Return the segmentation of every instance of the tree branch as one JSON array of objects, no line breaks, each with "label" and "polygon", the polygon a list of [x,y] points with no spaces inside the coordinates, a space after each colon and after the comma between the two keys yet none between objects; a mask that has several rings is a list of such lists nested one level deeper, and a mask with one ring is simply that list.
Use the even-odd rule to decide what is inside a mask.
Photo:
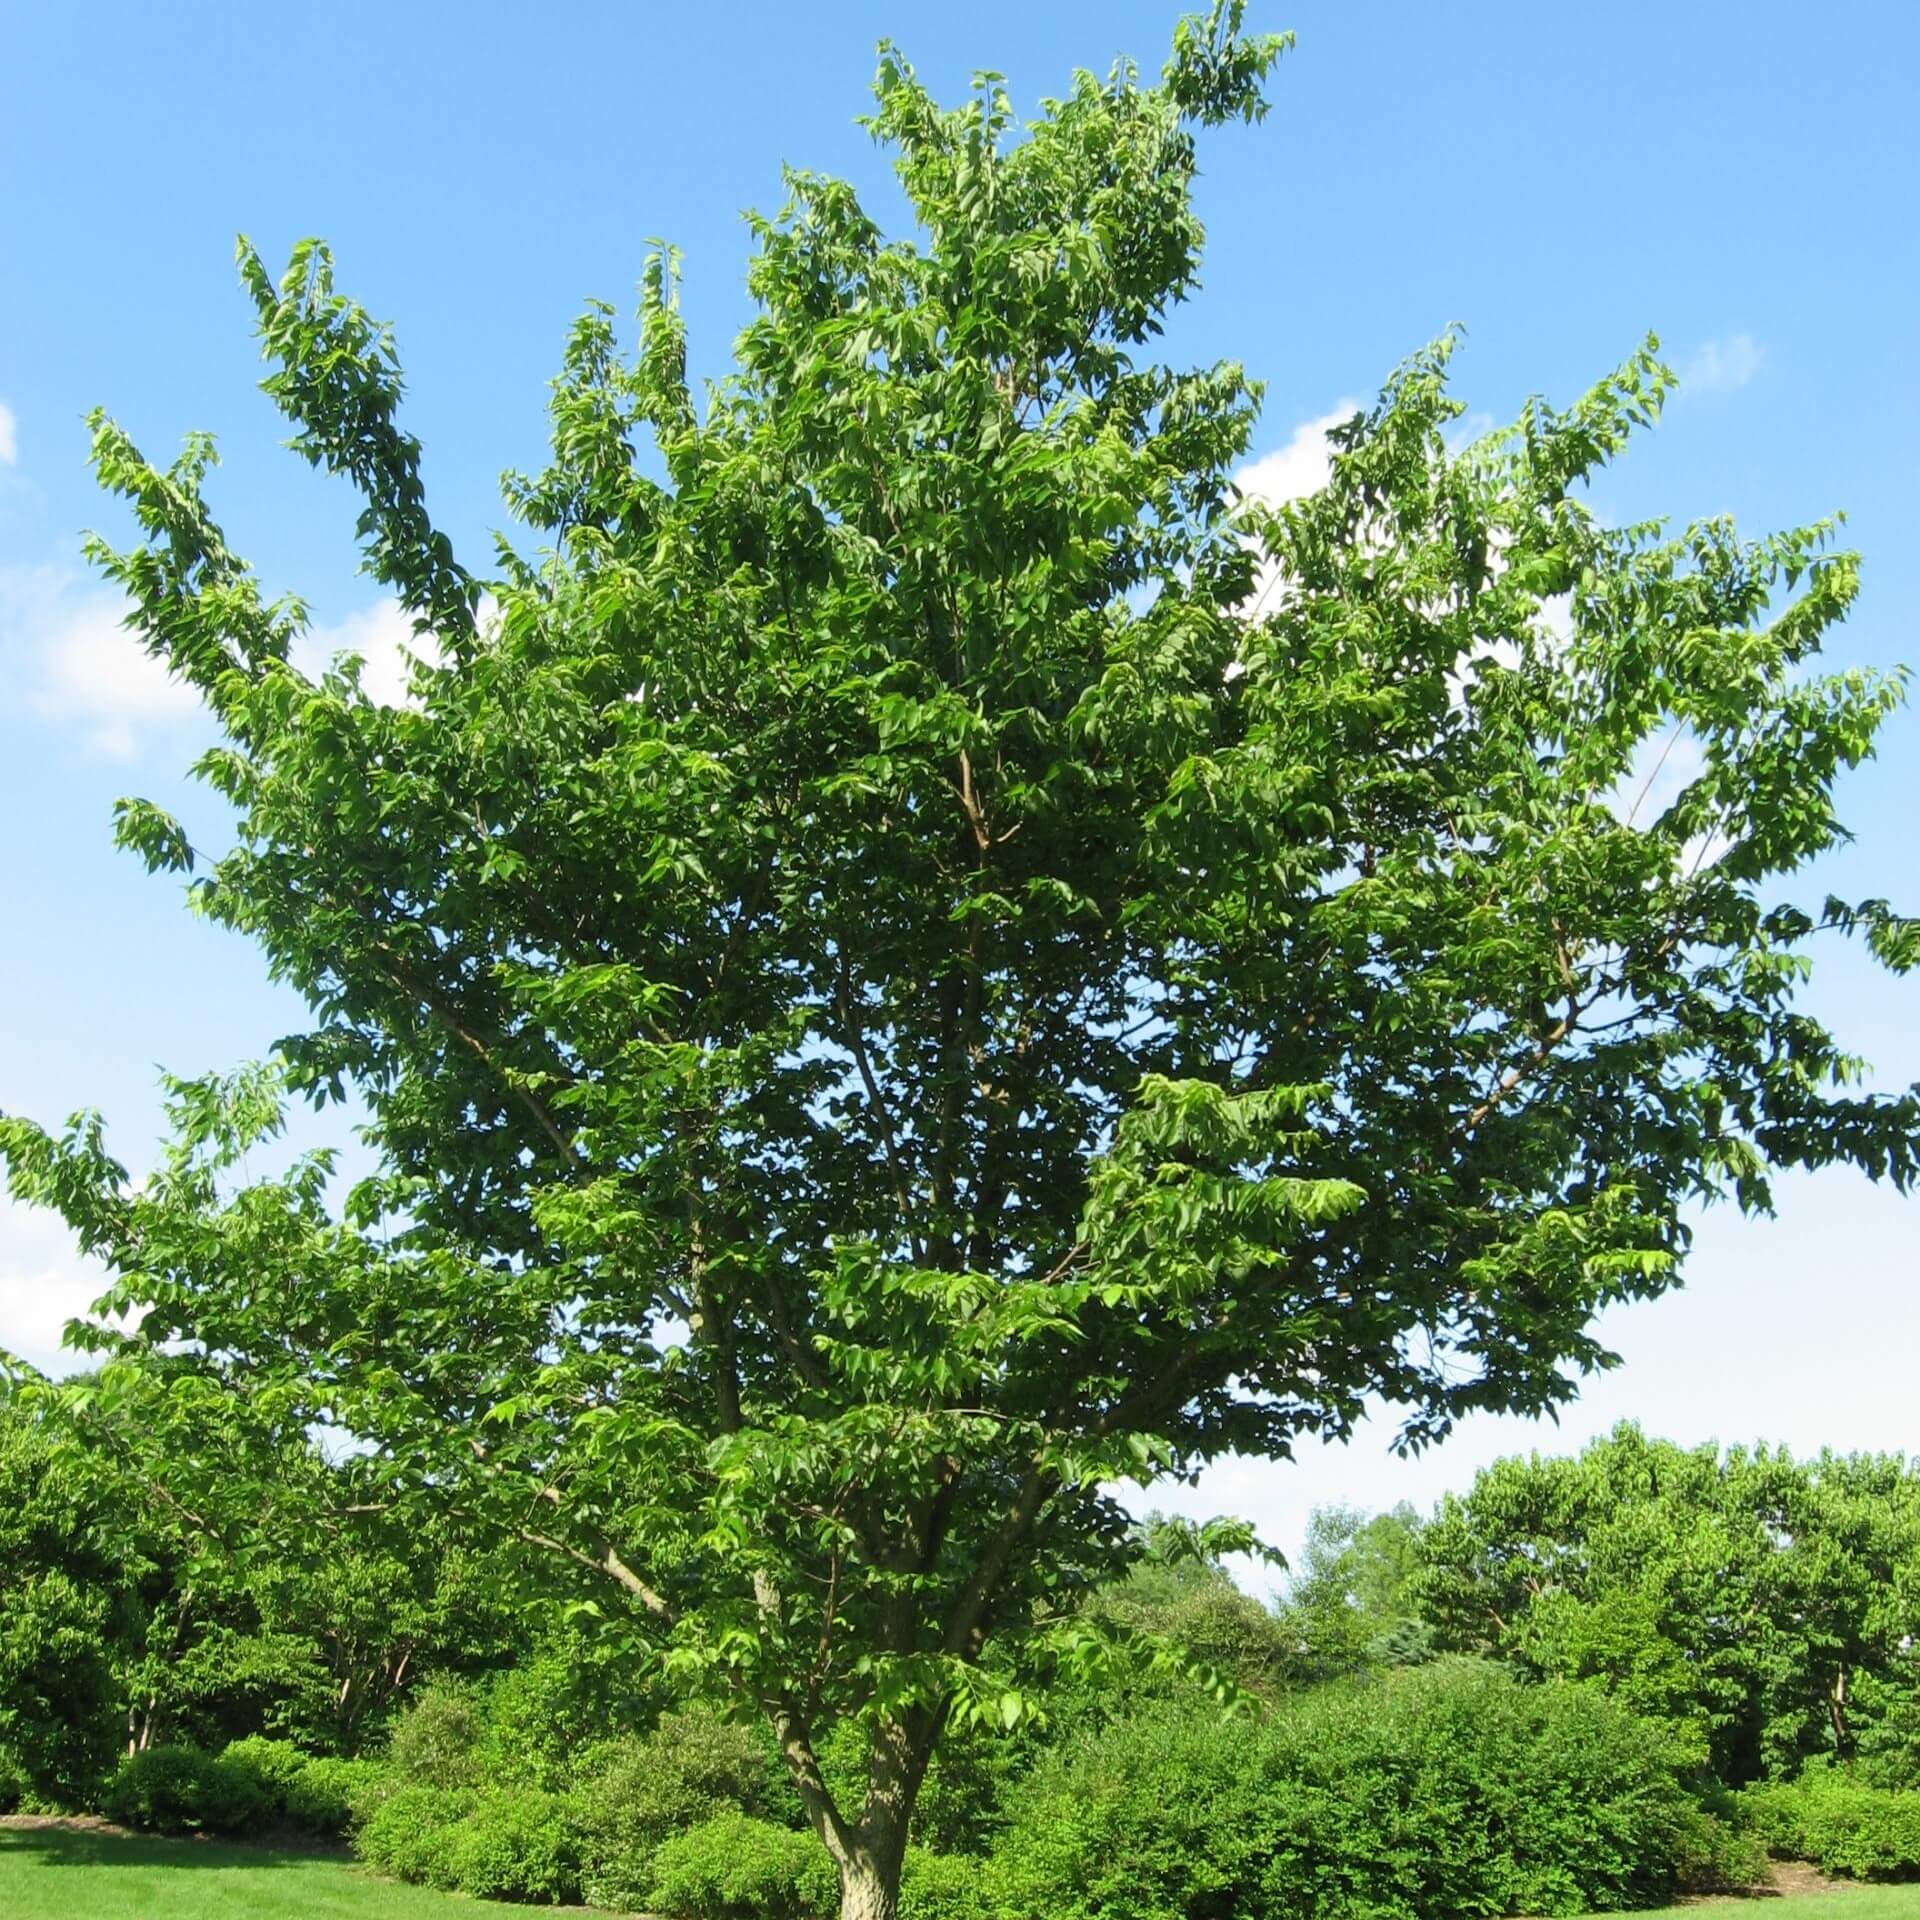
[{"label": "tree branch", "polygon": [[524,1543],[557,1553],[588,1569],[609,1576],[637,1599],[652,1614],[670,1624],[676,1618],[669,1602],[629,1568],[611,1546],[599,1558],[554,1537],[522,1528],[516,1536]]},{"label": "tree branch", "polygon": [[869,1102],[879,1123],[882,1144],[894,1187],[895,1197],[916,1263],[925,1263],[924,1243],[912,1226],[911,1190],[906,1179],[890,1112],[882,1096],[867,1051],[849,991],[849,975],[842,948],[838,963],[837,997],[843,1035],[854,1060]]}]

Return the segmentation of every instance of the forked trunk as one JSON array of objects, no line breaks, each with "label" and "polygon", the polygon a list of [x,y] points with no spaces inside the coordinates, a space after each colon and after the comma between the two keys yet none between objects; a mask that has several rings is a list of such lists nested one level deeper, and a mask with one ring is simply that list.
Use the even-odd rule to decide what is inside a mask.
[{"label": "forked trunk", "polygon": [[883,1863],[868,1856],[856,1856],[841,1867],[841,1895],[840,1920],[897,1920],[899,1870],[897,1865],[889,1872]]}]

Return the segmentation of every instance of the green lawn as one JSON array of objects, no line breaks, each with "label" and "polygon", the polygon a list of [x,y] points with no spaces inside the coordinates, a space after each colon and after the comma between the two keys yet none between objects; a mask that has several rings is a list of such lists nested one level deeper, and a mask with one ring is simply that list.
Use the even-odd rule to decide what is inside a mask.
[{"label": "green lawn", "polygon": [[1750,1902],[1717,1900],[1636,1915],[1633,1920],[1920,1920],[1920,1883],[1883,1886],[1847,1886],[1835,1891],[1762,1898]]},{"label": "green lawn", "polygon": [[[480,1910],[505,1916],[517,1911],[377,1880],[340,1859],[243,1846],[137,1838],[96,1832],[0,1827],[0,1913],[7,1920],[258,1920],[448,1920],[457,1911],[469,1920]],[[1920,1884],[1864,1888],[1758,1901],[1733,1918],[1721,1903],[1637,1916],[1637,1920],[1920,1920]]]},{"label": "green lawn", "polygon": [[[455,1913],[473,1920],[477,1902],[377,1880],[342,1859],[209,1842],[183,1842],[58,1829],[0,1828],[0,1914],[7,1920],[263,1920],[447,1920]],[[507,1915],[520,1910],[501,1907],[477,1910]]]}]

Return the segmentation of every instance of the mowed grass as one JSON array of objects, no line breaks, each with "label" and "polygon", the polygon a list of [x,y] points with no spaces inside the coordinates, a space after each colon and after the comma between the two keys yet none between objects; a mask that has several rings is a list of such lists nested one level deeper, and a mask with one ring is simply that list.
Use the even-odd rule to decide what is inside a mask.
[{"label": "mowed grass", "polygon": [[0,1915],[7,1920],[288,1920],[448,1920],[454,1914],[473,1920],[477,1912],[513,1913],[458,1897],[377,1880],[344,1859],[251,1846],[167,1840],[56,1828],[0,1827]]},{"label": "mowed grass", "polygon": [[[0,1916],[7,1920],[349,1920],[472,1920],[482,1911],[508,1915],[516,1910],[378,1880],[340,1858],[259,1847],[151,1839],[98,1831],[0,1826]],[[1900,1886],[1857,1887],[1739,1903],[1743,1920],[1920,1920],[1920,1883]],[[1716,1901],[1636,1916],[1636,1920],[1728,1920],[1729,1902]]]},{"label": "mowed grass", "polygon": [[1828,1891],[1759,1897],[1752,1900],[1715,1899],[1638,1915],[1634,1920],[1920,1920],[1920,1883],[1893,1885],[1847,1885]]}]

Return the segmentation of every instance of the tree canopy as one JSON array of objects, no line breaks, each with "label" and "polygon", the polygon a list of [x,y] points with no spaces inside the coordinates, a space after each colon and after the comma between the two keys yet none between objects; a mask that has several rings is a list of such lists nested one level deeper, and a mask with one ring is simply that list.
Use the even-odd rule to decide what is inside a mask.
[{"label": "tree canopy", "polygon": [[[549,1556],[601,1633],[768,1716],[854,1913],[889,1913],[912,1799],[942,1726],[1025,1711],[989,1639],[1034,1657],[1117,1658],[1062,1602],[1139,1551],[1114,1483],[1342,1434],[1379,1397],[1417,1447],[1472,1408],[1548,1409],[1607,1360],[1594,1316],[1674,1284],[1696,1200],[1765,1208],[1773,1169],[1845,1163],[1906,1183],[1920,1102],[1859,1091],[1859,1063],[1796,1002],[1814,936],[1855,934],[1904,969],[1920,938],[1884,901],[1790,903],[1783,884],[1843,837],[1832,792],[1902,696],[1899,677],[1815,664],[1858,579],[1830,523],[1746,541],[1727,523],[1608,526],[1579,491],[1657,412],[1671,382],[1651,343],[1579,400],[1457,446],[1447,339],[1417,354],[1335,435],[1328,484],[1277,506],[1237,487],[1261,395],[1241,366],[1166,367],[1153,342],[1198,281],[1198,136],[1261,115],[1281,39],[1249,36],[1226,0],[1180,28],[1162,76],[1080,74],[1022,130],[996,77],[948,110],[884,47],[870,128],[893,155],[916,231],[888,239],[843,182],[793,171],[783,211],[752,222],[752,318],[725,379],[695,395],[670,254],[648,261],[632,354],[606,306],[581,316],[553,387],[551,463],[505,488],[535,547],[471,572],[429,517],[391,334],[336,289],[327,250],[304,242],[278,280],[243,242],[240,268],[295,450],[359,490],[364,565],[412,615],[420,653],[406,701],[380,704],[345,657],[317,676],[296,665],[302,605],[268,597],[211,517],[205,437],[163,468],[102,415],[93,457],[139,538],[92,548],[150,650],[202,694],[223,735],[196,770],[235,809],[236,841],[211,857],[150,802],[122,803],[119,836],[156,867],[192,871],[195,908],[252,938],[312,1011],[267,1071],[178,1085],[164,1164],[133,1183],[87,1116],[59,1135],[11,1118],[0,1135],[14,1192],[62,1210],[134,1319],[99,1387],[157,1347],[184,1352],[175,1390],[242,1396],[282,1434],[330,1429],[396,1508],[443,1511]],[[324,1101],[360,1098],[382,1166],[333,1208],[324,1153],[262,1183],[239,1175],[287,1096]],[[814,1746],[849,1716],[868,1729],[865,1792],[829,1792]],[[1655,808],[1649,768],[1680,737],[1692,772]]]}]

